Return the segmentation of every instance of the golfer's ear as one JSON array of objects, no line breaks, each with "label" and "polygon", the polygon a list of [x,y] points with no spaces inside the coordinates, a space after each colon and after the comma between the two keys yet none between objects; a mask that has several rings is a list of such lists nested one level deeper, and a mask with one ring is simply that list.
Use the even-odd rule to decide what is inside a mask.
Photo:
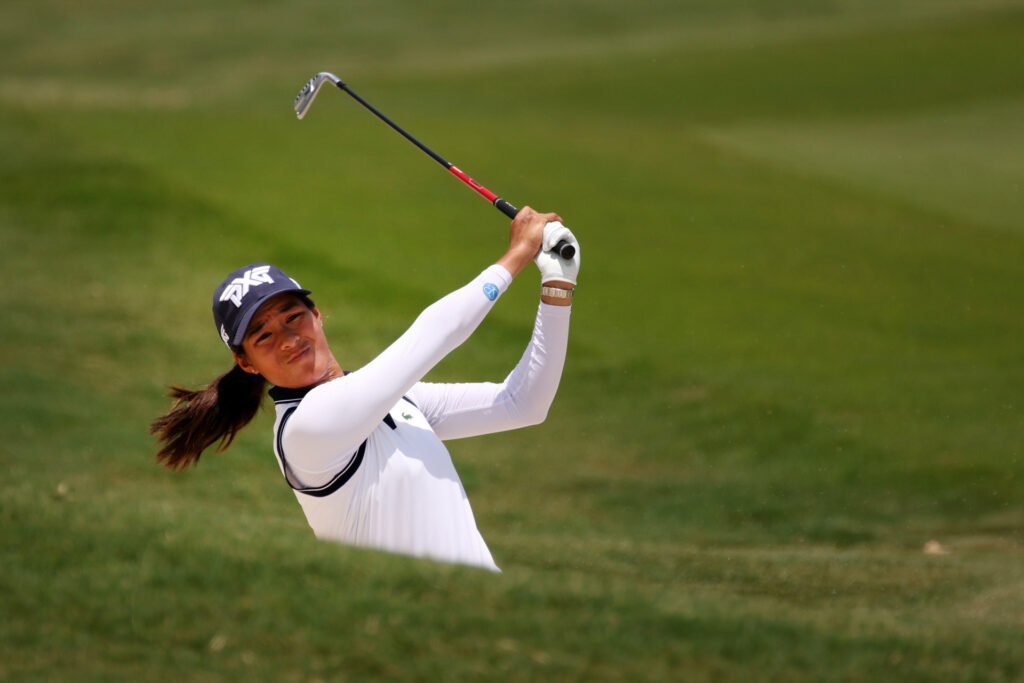
[{"label": "golfer's ear", "polygon": [[237,352],[233,352],[234,358],[239,367],[246,372],[255,374],[257,371],[255,367],[247,359],[244,354],[241,354]]}]

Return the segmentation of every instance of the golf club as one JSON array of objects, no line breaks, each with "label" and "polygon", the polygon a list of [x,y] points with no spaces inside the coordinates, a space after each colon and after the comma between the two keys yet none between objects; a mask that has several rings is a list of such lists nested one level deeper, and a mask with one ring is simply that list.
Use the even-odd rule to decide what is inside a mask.
[{"label": "golf club", "polygon": [[[351,89],[336,76],[328,72],[320,72],[309,80],[295,98],[294,107],[297,117],[303,119],[324,83],[329,81],[352,97],[412,143],[485,198],[509,218],[514,218],[518,212],[518,208],[481,185],[462,171],[415,138]],[[562,258],[567,260],[572,259],[575,254],[575,246],[563,240],[556,244],[552,250]]]}]

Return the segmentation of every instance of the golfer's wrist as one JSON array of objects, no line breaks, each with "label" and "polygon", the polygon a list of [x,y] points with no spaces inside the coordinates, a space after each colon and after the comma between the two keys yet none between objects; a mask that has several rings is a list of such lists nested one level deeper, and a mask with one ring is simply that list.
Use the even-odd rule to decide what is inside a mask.
[{"label": "golfer's wrist", "polygon": [[503,266],[514,278],[533,261],[534,255],[527,246],[517,246],[511,247],[496,263]]},{"label": "golfer's wrist", "polygon": [[546,304],[558,306],[568,306],[572,304],[574,290],[575,286],[570,282],[558,280],[550,280],[542,283],[541,292],[541,301]]}]

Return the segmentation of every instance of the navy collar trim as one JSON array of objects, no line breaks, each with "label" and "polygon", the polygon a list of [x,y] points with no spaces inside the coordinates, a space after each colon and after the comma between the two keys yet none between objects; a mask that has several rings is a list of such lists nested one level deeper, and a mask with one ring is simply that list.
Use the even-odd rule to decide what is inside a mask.
[{"label": "navy collar trim", "polygon": [[313,387],[313,386],[296,389],[273,386],[268,392],[270,396],[275,403],[282,403],[302,400],[305,396]]},{"label": "navy collar trim", "polygon": [[[320,385],[313,385],[297,389],[274,386],[268,392],[270,396],[275,403],[282,403],[287,402],[300,401],[314,388]],[[349,371],[343,371],[343,375],[349,374]]]}]

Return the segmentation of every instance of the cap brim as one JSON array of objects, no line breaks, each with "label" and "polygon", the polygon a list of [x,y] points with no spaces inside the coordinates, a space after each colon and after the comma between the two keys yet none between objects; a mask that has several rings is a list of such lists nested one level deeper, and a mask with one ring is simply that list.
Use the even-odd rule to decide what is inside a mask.
[{"label": "cap brim", "polygon": [[254,316],[266,302],[282,294],[297,294],[308,296],[313,292],[306,289],[297,288],[293,289],[278,290],[258,299],[244,312],[239,321],[235,336],[231,342],[231,347],[241,347],[251,321]]}]

